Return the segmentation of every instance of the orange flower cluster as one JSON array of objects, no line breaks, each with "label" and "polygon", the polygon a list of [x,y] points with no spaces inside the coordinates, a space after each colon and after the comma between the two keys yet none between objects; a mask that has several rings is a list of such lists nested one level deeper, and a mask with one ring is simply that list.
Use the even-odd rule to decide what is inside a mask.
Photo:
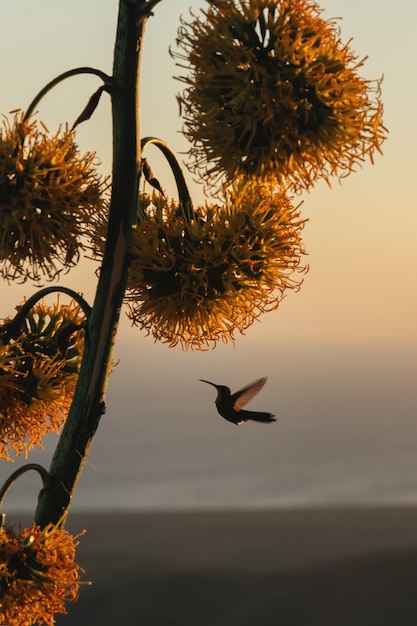
[{"label": "orange flower cluster", "polygon": [[387,132],[382,122],[382,105],[380,99],[380,81],[366,81],[358,73],[363,64],[349,46],[341,41],[340,31],[335,22],[321,18],[322,11],[313,0],[217,0],[191,23],[182,22],[176,43],[183,52],[174,54],[189,74],[180,78],[187,85],[179,100],[185,123],[184,132],[190,143],[191,169],[210,178],[214,186],[224,179],[231,182],[237,175],[269,177],[273,175],[279,184],[292,185],[295,189],[311,187],[319,177],[328,181],[331,175],[346,176],[368,156],[372,161],[375,150],[379,151]]},{"label": "orange flower cluster", "polygon": [[68,270],[77,263],[83,245],[82,238],[92,214],[104,210],[105,204],[103,196],[106,186],[95,169],[95,153],[80,155],[72,133],[59,131],[51,138],[44,127],[39,128],[35,121],[24,121],[21,114],[16,113],[12,124],[5,119],[0,135],[0,275],[9,280],[39,280],[43,278],[51,280],[62,270]]},{"label": "orange flower cluster", "polygon": [[50,525],[42,529],[33,524],[30,528],[23,528],[16,534],[11,525],[0,529],[0,623],[9,626],[53,626],[55,614],[66,614],[66,602],[74,602],[78,597],[81,569],[75,562],[76,548],[78,544],[75,540],[81,535],[74,537],[63,529]]},{"label": "orange flower cluster", "polygon": [[[315,0],[211,0],[207,9],[189,23],[183,21],[178,34],[179,64],[186,69],[184,93],[178,97],[184,117],[184,131],[190,142],[191,167],[222,200],[194,210],[154,193],[153,197],[141,195],[131,268],[126,297],[131,321],[161,341],[199,349],[233,339],[236,331],[242,332],[263,312],[277,307],[286,290],[300,287],[293,274],[306,269],[299,264],[303,250],[300,234],[304,221],[283,190],[297,193],[312,186],[318,180],[345,176],[380,151],[387,132],[382,121],[381,80],[369,81],[359,75],[364,62],[341,39],[340,29],[334,20],[325,20]],[[45,129],[16,113],[13,123],[4,122],[0,137],[0,275],[8,279],[51,279],[77,262],[85,235],[92,239],[94,251],[101,256],[106,235],[106,185],[94,168],[94,154],[79,155],[72,132],[58,133],[51,138]],[[21,442],[25,431],[31,444],[40,442],[45,423],[57,430],[68,408],[76,372],[69,373],[67,359],[22,347],[17,341],[0,346],[0,402],[0,435],[0,454],[10,445],[17,453],[27,449]],[[156,180],[148,174],[144,177],[157,189]]]},{"label": "orange flower cluster", "polygon": [[26,453],[33,445],[41,445],[42,438],[50,431],[58,432],[68,413],[76,384],[83,351],[84,340],[83,321],[79,307],[73,302],[64,306],[58,303],[52,307],[41,303],[32,308],[17,336],[10,338],[6,331],[11,318],[4,320],[4,326],[0,328],[0,458],[10,460],[10,449],[16,454]]},{"label": "orange flower cluster", "polygon": [[209,204],[192,212],[191,216],[178,204],[154,193],[152,198],[146,195],[140,196],[140,211],[147,216],[139,222],[136,231],[126,300],[132,322],[152,334],[155,339],[168,342],[171,347],[180,344],[184,347],[203,349],[222,341],[233,340],[236,331],[243,332],[261,313],[276,308],[287,289],[298,288],[301,281],[294,280],[293,273],[307,269],[300,266],[301,257],[304,252],[300,237],[304,222],[285,194],[273,191],[268,185],[244,184],[237,182],[226,195],[222,206]]}]

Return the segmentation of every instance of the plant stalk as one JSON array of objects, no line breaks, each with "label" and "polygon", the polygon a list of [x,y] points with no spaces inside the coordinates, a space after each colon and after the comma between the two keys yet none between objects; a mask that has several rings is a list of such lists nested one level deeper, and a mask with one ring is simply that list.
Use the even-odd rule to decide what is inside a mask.
[{"label": "plant stalk", "polygon": [[111,91],[113,123],[113,154],[112,195],[110,204],[107,239],[95,299],[88,322],[83,360],[72,405],[49,469],[50,485],[40,492],[34,521],[43,527],[49,523],[57,523],[65,518],[95,432],[105,408],[105,395],[121,308],[127,281],[133,238],[133,231],[137,217],[137,202],[140,171],[140,154],[138,96],[140,57],[146,19],[137,20],[137,9],[148,4],[142,0],[134,2],[120,0],[112,77],[115,89]]}]

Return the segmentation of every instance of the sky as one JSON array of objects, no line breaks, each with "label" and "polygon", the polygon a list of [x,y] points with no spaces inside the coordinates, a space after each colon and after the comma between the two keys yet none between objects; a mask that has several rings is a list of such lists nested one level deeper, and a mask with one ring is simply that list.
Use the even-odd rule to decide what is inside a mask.
[{"label": "sky", "polygon": [[[364,3],[359,0],[348,2],[322,1],[325,17],[339,17],[344,41],[353,37],[352,47],[360,57],[369,55],[363,71],[369,79],[383,76],[384,121],[390,132],[382,157],[377,156],[374,167],[369,163],[340,183],[335,179],[331,190],[323,182],[304,197],[303,213],[310,219],[303,236],[309,256],[310,272],[300,293],[290,294],[277,312],[261,320],[267,336],[270,332],[269,323],[287,328],[290,323],[297,337],[328,340],[343,335],[346,341],[386,341],[410,343],[417,340],[414,324],[417,309],[416,292],[412,287],[415,279],[416,253],[414,242],[417,231],[414,178],[415,159],[413,149],[417,132],[414,121],[417,87],[412,78],[417,46],[412,30],[417,8],[404,0],[397,3],[395,11],[376,0]],[[6,114],[13,109],[27,107],[34,94],[55,75],[78,65],[90,65],[111,72],[117,0],[73,1],[70,7],[48,0],[35,4],[24,0],[18,3],[7,3],[2,10],[3,33],[0,44],[3,60],[2,69],[1,112]],[[188,16],[190,0],[163,0],[148,23],[143,58],[141,88],[142,136],[153,134],[165,140],[179,153],[186,151],[187,143],[181,134],[181,122],[175,97],[182,85],[172,77],[181,73],[168,53],[168,47],[174,45],[180,15]],[[66,82],[40,104],[39,115],[53,133],[59,123],[72,123],[99,82],[95,77],[81,76]],[[80,127],[77,138],[82,149],[97,151],[104,173],[110,172],[110,112],[108,100],[103,97],[100,109],[89,123]],[[201,187],[188,178],[196,202],[203,199]],[[91,266],[86,262],[79,270],[87,285]],[[149,155],[156,170],[159,157],[150,147]],[[65,280],[78,284],[80,275],[77,270]],[[4,303],[14,303],[14,292],[4,284],[4,291],[13,294]],[[206,6],[203,1],[191,3],[194,10]],[[29,285],[25,285],[17,292],[27,294]]]},{"label": "sky", "polygon": [[[170,420],[169,433],[178,412],[182,430],[188,428],[192,419],[211,421],[209,429],[221,428],[214,412],[212,390],[200,388],[199,377],[226,384],[235,389],[263,375],[270,378],[258,401],[287,416],[287,443],[279,444],[289,457],[300,433],[311,441],[317,456],[308,457],[312,464],[321,457],[319,432],[321,425],[310,416],[320,417],[325,399],[334,438],[329,441],[328,466],[331,472],[335,441],[356,439],[362,417],[377,429],[383,414],[387,433],[375,443],[375,454],[391,439],[399,450],[405,441],[414,446],[417,439],[411,416],[415,414],[416,329],[417,309],[416,275],[417,195],[415,184],[417,86],[415,76],[417,4],[403,0],[394,4],[376,0],[323,0],[324,17],[339,18],[343,37],[361,57],[369,56],[361,73],[370,80],[383,76],[384,123],[390,131],[381,156],[340,182],[334,180],[331,190],[324,182],[302,196],[304,216],[309,219],[303,233],[310,268],[300,292],[288,294],[277,311],[265,315],[236,340],[236,345],[222,345],[211,351],[200,353],[157,345],[122,317],[115,355],[121,362],[109,381],[109,402],[113,412],[132,385],[141,389],[137,403],[147,415],[142,419]],[[73,67],[90,65],[111,73],[118,0],[74,0],[67,4],[52,0],[21,0],[16,3],[2,3],[1,72],[0,112],[6,114],[13,109],[26,108],[37,91],[56,75]],[[168,142],[184,161],[188,143],[183,139],[176,96],[182,85],[173,77],[182,74],[167,50],[174,45],[180,16],[207,6],[204,1],[162,0],[147,24],[141,74],[141,136],[154,135]],[[39,106],[39,117],[53,133],[61,122],[72,124],[99,83],[94,76],[72,78],[45,98]],[[104,174],[110,171],[111,136],[109,103],[104,96],[91,121],[80,126],[76,138],[82,150],[96,150]],[[81,291],[90,302],[94,292],[94,263],[84,258],[79,267],[61,279],[60,283]],[[15,305],[35,290],[33,286],[1,283],[0,318],[11,314]],[[175,192],[170,176],[158,153],[150,148],[148,156],[154,171],[171,194]],[[195,203],[204,201],[202,187],[187,176]],[[115,433],[105,428],[99,444],[105,446]],[[259,445],[268,445],[268,434],[262,434]],[[350,420],[352,430],[346,430],[346,419]],[[361,392],[367,400],[360,404]]]}]

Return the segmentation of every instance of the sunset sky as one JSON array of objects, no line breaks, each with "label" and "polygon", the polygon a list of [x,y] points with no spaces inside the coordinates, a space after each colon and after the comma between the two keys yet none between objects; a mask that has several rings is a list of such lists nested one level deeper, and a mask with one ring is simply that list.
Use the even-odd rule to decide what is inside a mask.
[{"label": "sunset sky", "polygon": [[[415,285],[417,217],[415,207],[415,156],[417,87],[412,77],[417,48],[413,31],[417,10],[413,3],[400,1],[394,9],[375,0],[364,3],[359,0],[348,2],[330,0],[322,3],[326,17],[339,17],[344,40],[353,38],[352,47],[360,57],[369,55],[362,74],[369,80],[383,75],[384,121],[390,132],[382,157],[377,156],[374,167],[368,163],[340,185],[336,179],[331,190],[322,182],[304,198],[303,212],[310,219],[304,234],[311,269],[300,294],[290,294],[279,311],[262,319],[263,332],[269,336],[273,327],[278,337],[294,333],[300,339],[344,337],[347,341],[405,342],[416,341],[415,323],[417,306]],[[70,6],[49,0],[35,4],[26,0],[18,3],[7,3],[2,9],[3,32],[0,44],[3,59],[1,101],[1,112],[6,114],[13,109],[26,107],[37,90],[58,73],[80,65],[90,65],[111,72],[117,4],[116,0],[73,1]],[[154,17],[148,22],[142,68],[142,135],[155,135],[165,140],[179,153],[188,146],[180,133],[181,125],[175,96],[182,84],[172,78],[182,72],[167,52],[174,44],[180,14],[187,17],[190,4],[195,11],[206,4],[201,1],[165,0],[156,8]],[[69,80],[44,99],[39,107],[39,115],[53,133],[59,123],[72,123],[99,81],[89,75]],[[99,110],[90,122],[79,129],[78,140],[82,148],[97,151],[104,173],[110,170],[110,126],[109,104],[104,97]],[[203,200],[202,189],[189,178],[195,201]],[[151,148],[147,154],[161,179],[161,172]],[[87,281],[91,265],[87,260],[81,271]],[[166,174],[164,185],[174,193]],[[27,293],[30,287],[26,285],[18,292]],[[64,283],[73,281],[70,273]]]},{"label": "sunset sky", "polygon": [[[329,387],[337,388],[333,409],[344,405],[353,385],[359,384],[376,394],[368,413],[377,423],[389,399],[382,394],[390,388],[389,403],[409,420],[416,396],[411,393],[411,378],[415,378],[417,338],[417,258],[416,125],[417,84],[415,79],[417,4],[408,0],[389,3],[378,0],[322,0],[325,18],[340,18],[343,40],[353,39],[351,45],[360,57],[369,55],[361,74],[370,80],[383,76],[384,123],[390,131],[381,155],[339,183],[335,179],[331,189],[323,182],[301,197],[303,214],[310,219],[303,232],[310,270],[299,293],[289,293],[276,312],[265,315],[232,345],[221,345],[213,351],[197,353],[155,344],[123,319],[115,356],[122,360],[112,376],[110,387],[112,398],[126,392],[127,381],[144,390],[138,403],[148,411],[159,394],[161,420],[174,400],[181,414],[201,413],[196,419],[214,419],[213,392],[198,382],[199,377],[230,385],[234,389],[260,376],[269,376],[268,384],[257,401],[261,408],[291,414],[292,402],[306,389],[327,394]],[[4,115],[15,109],[25,109],[37,91],[56,75],[76,66],[90,65],[111,73],[118,0],[73,0],[69,2],[20,0],[3,4],[1,9],[2,33],[0,41],[2,89],[0,95],[0,110]],[[187,150],[175,97],[182,85],[172,77],[181,74],[167,50],[174,45],[180,14],[187,18],[190,4],[195,12],[207,4],[200,0],[161,0],[147,26],[141,78],[142,136],[155,135],[168,142],[178,154]],[[99,83],[97,78],[83,76],[70,79],[45,98],[39,106],[39,117],[53,133],[61,122],[72,124]],[[82,150],[96,150],[104,174],[110,172],[111,129],[109,100],[104,97],[92,120],[80,126],[77,139]],[[61,279],[61,283],[83,292],[91,303],[94,291],[94,262],[83,258],[80,267]],[[8,316],[22,297],[35,291],[30,284],[12,286],[2,283],[0,317]],[[175,194],[173,182],[158,154],[151,147],[147,154],[154,171],[169,193]],[[195,203],[204,201],[202,188],[188,177]],[[321,411],[320,402],[309,411]]]}]

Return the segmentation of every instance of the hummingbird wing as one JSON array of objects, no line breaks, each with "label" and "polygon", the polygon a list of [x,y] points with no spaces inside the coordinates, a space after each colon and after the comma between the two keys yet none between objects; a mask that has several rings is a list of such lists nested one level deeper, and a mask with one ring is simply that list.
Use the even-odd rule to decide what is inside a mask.
[{"label": "hummingbird wing", "polygon": [[242,389],[236,392],[231,396],[232,406],[235,411],[239,411],[261,390],[265,384],[267,380],[266,376],[265,378],[261,378],[247,385]]}]

